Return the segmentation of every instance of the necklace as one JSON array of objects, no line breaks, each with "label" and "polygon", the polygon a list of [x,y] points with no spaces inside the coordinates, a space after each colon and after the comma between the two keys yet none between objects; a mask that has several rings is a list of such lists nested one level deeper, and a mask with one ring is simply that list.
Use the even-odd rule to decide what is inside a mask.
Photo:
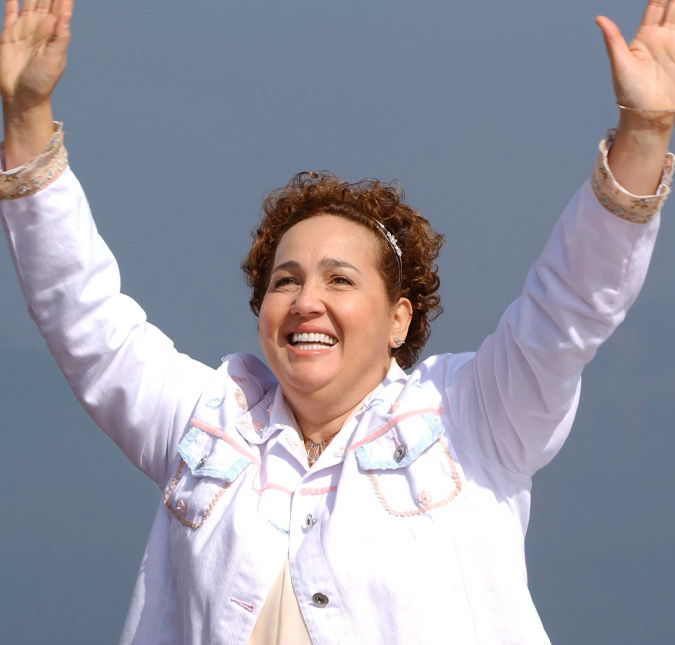
[{"label": "necklace", "polygon": [[323,452],[326,446],[338,433],[337,432],[318,443],[314,442],[310,439],[307,439],[308,445],[306,449],[308,461],[311,467],[315,463]]}]

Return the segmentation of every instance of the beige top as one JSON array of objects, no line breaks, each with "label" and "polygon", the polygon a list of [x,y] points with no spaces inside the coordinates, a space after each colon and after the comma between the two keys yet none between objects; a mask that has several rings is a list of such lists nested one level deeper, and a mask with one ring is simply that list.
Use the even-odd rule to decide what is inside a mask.
[{"label": "beige top", "polygon": [[293,588],[288,560],[287,559],[271,589],[260,614],[247,645],[313,645],[305,623]]}]

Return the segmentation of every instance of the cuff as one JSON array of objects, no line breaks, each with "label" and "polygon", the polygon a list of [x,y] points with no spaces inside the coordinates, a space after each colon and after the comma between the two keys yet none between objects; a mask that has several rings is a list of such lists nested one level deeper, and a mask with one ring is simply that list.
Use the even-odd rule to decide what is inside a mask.
[{"label": "cuff", "polygon": [[[0,199],[16,199],[33,194],[53,183],[68,167],[67,152],[63,144],[63,128],[61,122],[54,122],[54,133],[39,155],[29,163],[8,171],[0,171]],[[0,154],[2,158],[2,164],[4,169],[4,143],[0,141]]]},{"label": "cuff", "polygon": [[647,196],[637,196],[630,193],[617,183],[608,165],[608,153],[614,138],[615,130],[609,130],[606,135],[606,139],[600,142],[599,147],[600,151],[592,173],[591,182],[592,188],[599,202],[611,213],[625,220],[636,223],[645,223],[651,220],[660,210],[670,191],[670,186],[675,168],[675,156],[670,152],[666,155],[661,180],[655,195]]}]

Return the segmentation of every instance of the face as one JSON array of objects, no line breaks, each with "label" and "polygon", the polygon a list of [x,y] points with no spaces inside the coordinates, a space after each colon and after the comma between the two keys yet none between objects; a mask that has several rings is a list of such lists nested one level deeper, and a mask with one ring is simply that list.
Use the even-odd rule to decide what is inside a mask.
[{"label": "face", "polygon": [[292,401],[296,396],[318,393],[330,397],[360,400],[381,381],[388,371],[390,360],[389,349],[396,334],[404,339],[407,328],[400,330],[401,305],[391,305],[375,261],[381,248],[375,234],[357,223],[333,215],[321,215],[299,222],[284,234],[277,247],[268,289],[263,300],[259,317],[259,334],[262,350],[286,397]]}]

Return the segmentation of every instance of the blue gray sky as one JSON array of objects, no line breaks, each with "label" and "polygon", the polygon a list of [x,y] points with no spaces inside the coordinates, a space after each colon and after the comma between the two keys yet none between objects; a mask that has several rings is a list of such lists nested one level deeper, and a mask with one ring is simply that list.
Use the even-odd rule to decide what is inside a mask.
[{"label": "blue gray sky", "polygon": [[[100,230],[120,262],[123,286],[182,350],[214,366],[225,352],[259,351],[246,288],[239,270],[264,194],[303,169],[329,169],[350,180],[372,177],[403,182],[410,202],[448,237],[440,263],[445,314],[436,322],[426,355],[475,349],[519,291],[529,264],[536,258],[565,203],[590,173],[600,137],[617,119],[602,38],[592,19],[604,12],[631,34],[639,19],[643,3],[626,0],[496,3],[386,0],[174,2],[117,0],[113,3],[77,3],[68,68],[55,97],[55,115],[64,122],[71,164],[85,187]],[[626,321],[585,372],[581,406],[571,438],[555,461],[535,477],[527,552],[531,592],[553,643],[630,645],[674,642],[675,531],[672,456],[675,452],[675,351],[673,347],[675,203],[668,204],[648,283]],[[116,643],[159,495],[79,409],[28,318],[7,251],[0,248],[0,403],[2,410],[0,485],[5,510],[0,521],[0,643]]]}]

